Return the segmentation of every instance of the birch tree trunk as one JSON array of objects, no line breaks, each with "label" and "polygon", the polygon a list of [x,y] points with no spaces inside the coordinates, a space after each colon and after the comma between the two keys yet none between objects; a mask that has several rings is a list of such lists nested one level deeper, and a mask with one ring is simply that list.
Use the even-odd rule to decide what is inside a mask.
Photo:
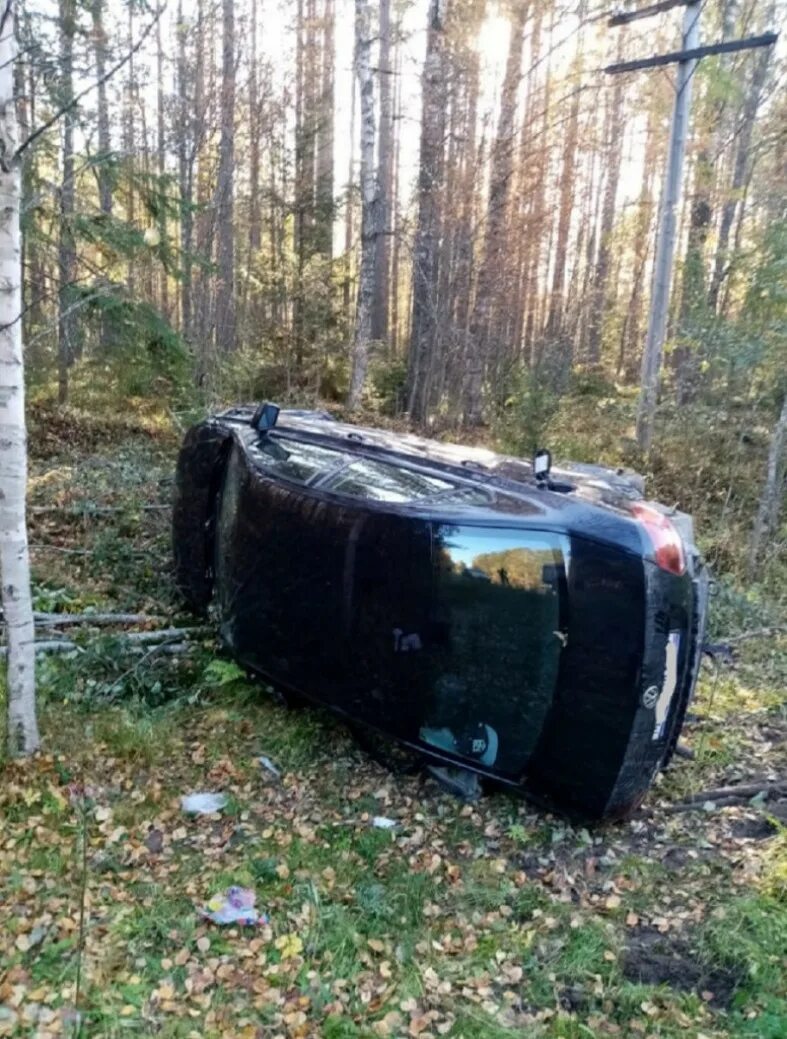
[{"label": "birch tree trunk", "polygon": [[355,326],[352,348],[352,366],[347,405],[350,410],[356,410],[360,404],[367,371],[374,295],[376,252],[379,229],[378,225],[379,197],[375,172],[375,117],[374,84],[371,60],[372,34],[370,0],[355,0],[356,70],[360,91],[361,140],[360,155],[360,173],[362,208],[361,221],[361,254]]},{"label": "birch tree trunk", "polygon": [[21,282],[20,209],[21,179],[19,162],[15,155],[18,144],[14,92],[14,62],[16,55],[13,2],[7,0],[0,19],[0,196],[0,580],[8,650],[7,692],[8,700],[8,748],[12,755],[33,753],[40,743],[35,708],[34,620],[32,608],[25,508],[27,472],[21,309]]}]

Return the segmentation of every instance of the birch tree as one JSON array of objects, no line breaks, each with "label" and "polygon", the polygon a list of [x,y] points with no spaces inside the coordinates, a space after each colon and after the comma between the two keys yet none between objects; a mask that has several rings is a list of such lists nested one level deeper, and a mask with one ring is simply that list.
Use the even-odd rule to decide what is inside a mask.
[{"label": "birch tree", "polygon": [[27,470],[21,311],[20,166],[16,153],[18,144],[14,91],[14,63],[16,55],[13,1],[6,0],[0,18],[0,576],[8,652],[7,690],[8,716],[7,734],[9,751],[12,755],[33,753],[40,745],[35,706],[34,622],[31,599],[29,558],[25,510]]},{"label": "birch tree", "polygon": [[375,116],[374,83],[371,59],[372,33],[370,0],[355,0],[355,64],[360,93],[360,173],[362,206],[361,221],[361,253],[355,325],[352,347],[352,362],[350,384],[347,403],[350,410],[356,410],[360,403],[367,371],[374,295],[377,240],[379,232],[379,198],[375,168]]}]

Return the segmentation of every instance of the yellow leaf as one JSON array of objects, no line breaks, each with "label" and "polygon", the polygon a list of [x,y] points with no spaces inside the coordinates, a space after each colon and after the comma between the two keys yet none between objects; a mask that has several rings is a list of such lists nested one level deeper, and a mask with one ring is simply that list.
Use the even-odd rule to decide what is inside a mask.
[{"label": "yellow leaf", "polygon": [[278,937],[275,943],[276,948],[280,950],[283,959],[289,959],[297,956],[303,951],[303,944],[301,938],[297,935],[292,933]]}]

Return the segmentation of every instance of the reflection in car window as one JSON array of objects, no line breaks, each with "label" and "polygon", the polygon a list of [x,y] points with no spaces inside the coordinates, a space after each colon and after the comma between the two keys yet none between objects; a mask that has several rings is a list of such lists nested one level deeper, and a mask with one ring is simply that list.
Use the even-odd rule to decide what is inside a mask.
[{"label": "reflection in car window", "polygon": [[468,484],[454,487],[448,494],[440,497],[439,502],[441,504],[448,503],[460,505],[486,505],[493,501],[493,496],[487,489],[480,487],[476,487]]},{"label": "reflection in car window", "polygon": [[349,459],[343,452],[311,443],[287,438],[272,437],[269,435],[264,437],[252,448],[252,452],[263,467],[279,476],[305,483],[319,473],[326,473],[343,464]]},{"label": "reflection in car window", "polygon": [[433,496],[451,490],[453,486],[450,482],[423,473],[368,459],[364,459],[353,463],[326,483],[325,488],[334,492],[374,501],[393,502],[406,502]]},{"label": "reflection in car window", "polygon": [[543,531],[503,529],[440,523],[433,527],[433,551],[438,605],[432,622],[436,629],[442,623],[443,635],[433,654],[433,687],[420,698],[429,707],[419,736],[425,743],[513,774],[518,771],[536,747],[553,702],[561,657],[566,637],[561,618],[561,605],[565,592],[570,543],[566,536]]}]

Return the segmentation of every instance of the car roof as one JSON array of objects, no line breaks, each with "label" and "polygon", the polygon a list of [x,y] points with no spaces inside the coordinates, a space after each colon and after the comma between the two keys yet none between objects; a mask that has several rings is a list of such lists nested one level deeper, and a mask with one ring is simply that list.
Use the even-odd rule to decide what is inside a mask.
[{"label": "car roof", "polygon": [[[453,522],[501,526],[525,526],[564,531],[581,536],[587,536],[639,552],[641,542],[634,525],[626,511],[599,500],[589,499],[576,484],[562,484],[559,492],[535,483],[530,462],[483,448],[442,442],[410,434],[356,425],[335,420],[328,413],[282,409],[273,433],[274,437],[301,436],[360,458],[373,458],[420,469],[465,485],[484,488],[488,496],[484,503],[452,500],[450,495],[411,500],[401,503],[363,501],[370,507]],[[259,432],[250,425],[254,406],[232,408],[214,417],[235,427],[241,441],[249,451],[259,440]],[[313,488],[328,495],[331,491],[318,484]]]}]

